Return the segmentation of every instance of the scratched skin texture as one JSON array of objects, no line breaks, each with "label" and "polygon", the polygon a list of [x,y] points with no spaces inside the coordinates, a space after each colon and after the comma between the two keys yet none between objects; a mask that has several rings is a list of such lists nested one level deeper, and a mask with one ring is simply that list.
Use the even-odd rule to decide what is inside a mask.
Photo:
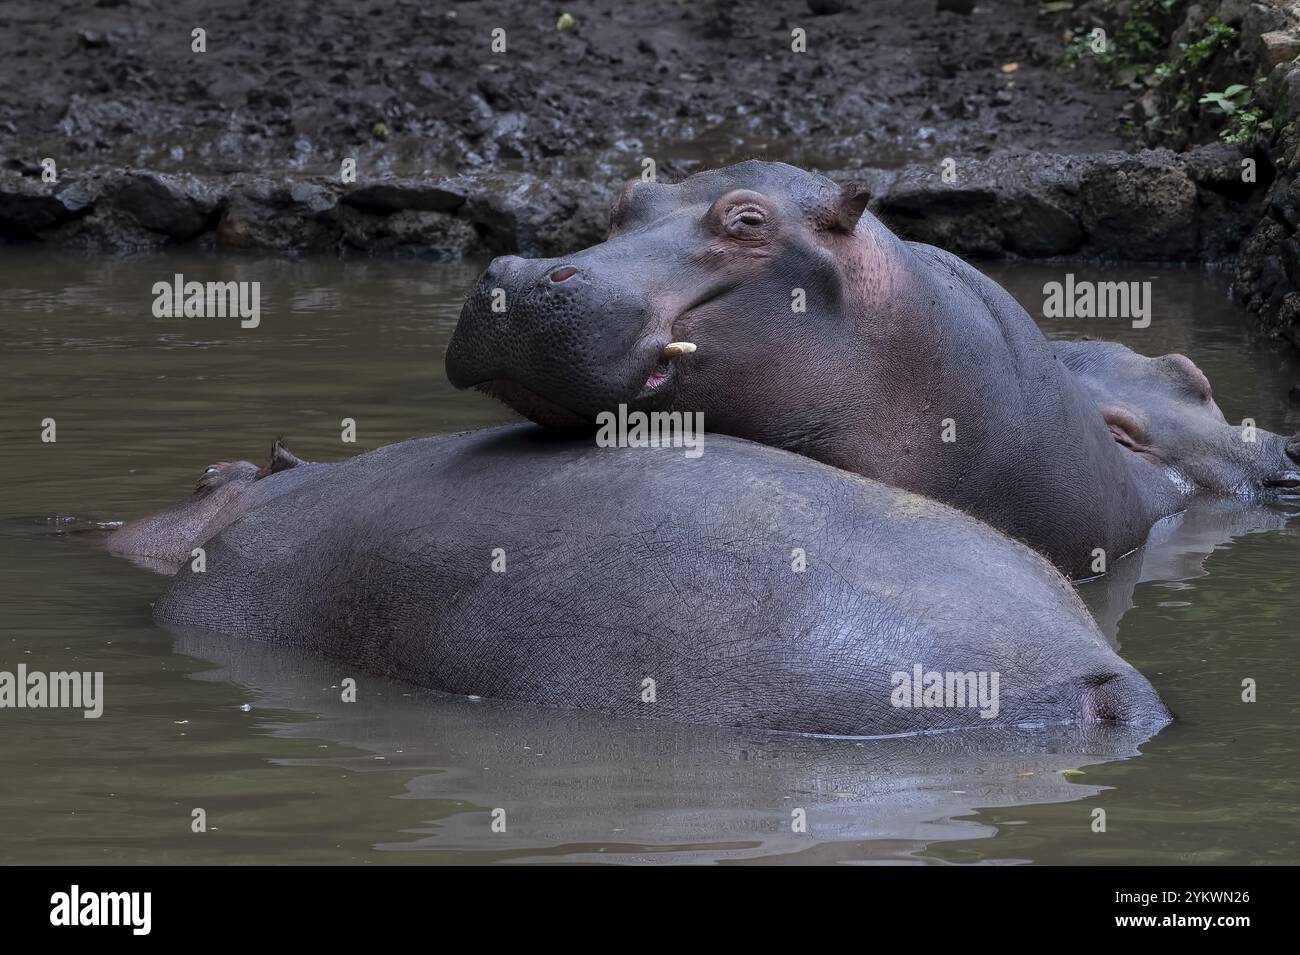
[{"label": "scratched skin texture", "polygon": [[[242,516],[205,543],[206,573],[182,566],[155,607],[158,620],[172,629],[199,629],[321,653],[368,671],[436,690],[640,718],[838,735],[877,735],[1034,722],[1162,723],[1169,716],[1149,683],[1110,649],[1066,580],[1037,554],[956,510],[774,448],[711,434],[699,459],[669,448],[605,449],[521,425],[403,442],[336,464],[294,468],[253,482]],[[920,663],[928,670],[998,671],[1001,712],[987,721],[970,708],[893,708],[891,675]],[[657,703],[641,702],[642,680],[656,680]],[[807,571],[792,571],[793,548],[807,551]],[[490,570],[495,547],[505,550],[506,572]]]},{"label": "scratched skin texture", "polygon": [[[1158,466],[1117,446],[1089,400],[1027,313],[998,285],[957,258],[933,247],[901,241],[864,209],[865,195],[789,165],[750,161],[669,184],[630,182],[613,205],[608,241],[562,258],[529,260],[507,255],[494,261],[468,299],[446,357],[448,376],[457,387],[480,387],[541,424],[573,428],[620,404],[704,413],[706,428],[783,448],[958,507],[1037,549],[1069,575],[1089,575],[1095,547],[1113,559],[1141,544],[1154,521],[1181,508],[1179,495]],[[686,340],[698,351],[671,362],[665,384],[645,392],[666,343]],[[940,440],[945,418],[956,422],[956,442]],[[795,288],[806,296],[806,312],[791,311]],[[504,312],[490,308],[497,289],[508,307]],[[561,282],[552,279],[564,265],[578,270]]]},{"label": "scratched skin texture", "polygon": [[1187,495],[1202,493],[1252,502],[1290,498],[1300,495],[1300,435],[1289,438],[1258,428],[1252,441],[1243,440],[1243,427],[1228,422],[1214,399],[1210,382],[1197,366],[1183,354],[1146,357],[1119,343],[1099,341],[1054,342],[1055,351],[1092,397],[1117,444],[1175,473],[1176,483]]}]

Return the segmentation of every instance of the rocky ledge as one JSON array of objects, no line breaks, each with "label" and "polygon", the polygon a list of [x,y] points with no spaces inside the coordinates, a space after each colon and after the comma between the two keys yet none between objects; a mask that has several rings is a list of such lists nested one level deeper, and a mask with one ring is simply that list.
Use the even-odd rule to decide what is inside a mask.
[{"label": "rocky ledge", "polygon": [[[134,252],[177,246],[211,249],[419,256],[448,260],[505,252],[552,256],[599,241],[604,235],[607,211],[619,182],[545,178],[522,172],[491,172],[427,181],[400,178],[345,184],[325,178],[251,175],[199,176],[130,169],[105,169],[44,183],[39,167],[0,170],[0,234],[5,241],[93,251]],[[958,162],[946,171],[937,165],[828,171],[832,179],[861,182],[873,193],[873,210],[900,234],[973,257],[1078,258],[1148,261],[1225,261],[1237,253],[1240,242],[1260,218],[1267,183],[1244,182],[1241,154],[1233,147],[1212,145],[1177,154],[1164,150],[1065,156],[1043,153]]]}]

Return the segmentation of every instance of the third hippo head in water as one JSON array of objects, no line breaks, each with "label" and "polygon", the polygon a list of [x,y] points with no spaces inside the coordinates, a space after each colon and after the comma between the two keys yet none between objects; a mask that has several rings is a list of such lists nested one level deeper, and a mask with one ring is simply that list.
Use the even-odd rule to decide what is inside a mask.
[{"label": "third hippo head in water", "polygon": [[447,354],[447,373],[455,386],[483,388],[541,424],[584,427],[618,406],[703,413],[705,427],[786,449],[960,507],[1034,547],[1072,575],[1088,574],[1099,551],[1114,558],[1142,544],[1153,521],[1180,508],[1179,496],[1158,466],[1117,446],[1091,399],[1058,360],[1032,319],[1003,289],[960,260],[936,248],[900,240],[866,210],[866,194],[789,165],[751,161],[690,177],[677,185],[635,181],[625,186],[613,207],[606,242],[558,259],[497,258],[470,294]]},{"label": "third hippo head in water", "polygon": [[1200,492],[1247,501],[1283,500],[1300,497],[1300,434],[1289,438],[1247,424],[1231,425],[1217,404],[1208,378],[1192,360],[1180,353],[1146,357],[1117,342],[1084,340],[1055,342],[1056,354],[1092,397],[1117,444],[1162,468],[1173,482],[1190,493]]}]

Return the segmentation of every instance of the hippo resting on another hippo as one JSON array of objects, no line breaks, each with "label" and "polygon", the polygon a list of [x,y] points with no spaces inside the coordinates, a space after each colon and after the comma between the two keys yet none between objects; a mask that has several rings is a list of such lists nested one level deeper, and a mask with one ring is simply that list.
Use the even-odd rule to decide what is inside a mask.
[{"label": "hippo resting on another hippo", "polygon": [[1178,353],[1149,358],[1115,342],[1085,340],[1054,342],[1055,352],[1090,394],[1117,444],[1154,463],[1184,494],[1205,493],[1252,501],[1300,497],[1300,435],[1289,438],[1256,428],[1248,429],[1228,423],[1214,399],[1210,381],[1190,359]]},{"label": "hippo resting on another hippo", "polygon": [[691,177],[676,185],[637,181],[626,186],[612,211],[608,241],[558,259],[496,258],[470,295],[447,353],[446,368],[453,385],[483,388],[543,425],[584,426],[624,402],[632,409],[702,412],[706,428],[781,447],[960,508],[1029,544],[1070,574],[1089,574],[1097,547],[1112,559],[1142,544],[1153,522],[1181,508],[1181,499],[1155,464],[1116,445],[1087,395],[1060,362],[1034,322],[1006,291],[956,257],[930,246],[901,241],[864,209],[866,196],[819,176],[779,163],[749,162]]},{"label": "hippo resting on another hippo", "polygon": [[[433,690],[649,718],[824,734],[871,736],[1009,724],[1108,721],[1161,725],[1169,716],[1149,682],[1112,652],[1068,582],[1032,551],[952,508],[771,448],[717,435],[695,460],[663,447],[603,449],[521,425],[404,442],[337,463],[255,471],[243,465],[232,498],[214,512],[208,496],[164,513],[165,520],[124,527],[117,551],[145,549],[148,528],[185,527],[163,547],[180,561],[202,544],[206,569],[185,563],[155,607],[158,620],[172,628],[197,628],[297,646]],[[223,508],[237,508],[237,520],[225,522]]]}]

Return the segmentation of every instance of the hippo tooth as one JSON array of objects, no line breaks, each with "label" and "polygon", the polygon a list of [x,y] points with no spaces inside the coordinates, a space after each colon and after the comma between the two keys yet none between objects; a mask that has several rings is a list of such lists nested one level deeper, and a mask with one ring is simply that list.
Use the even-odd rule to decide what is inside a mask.
[{"label": "hippo tooth", "polygon": [[697,346],[691,342],[682,341],[678,342],[671,342],[664,347],[662,354],[663,360],[668,360],[693,353],[697,350]]}]

